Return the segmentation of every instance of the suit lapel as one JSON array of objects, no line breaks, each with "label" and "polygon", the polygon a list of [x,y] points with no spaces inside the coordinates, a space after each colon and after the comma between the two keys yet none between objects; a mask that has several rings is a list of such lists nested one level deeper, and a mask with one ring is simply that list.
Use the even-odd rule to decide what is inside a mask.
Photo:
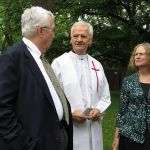
[{"label": "suit lapel", "polygon": [[32,56],[28,50],[25,44],[22,42],[23,43],[23,47],[25,58],[25,64],[29,66],[28,67],[30,68],[30,70],[33,74],[37,81],[37,82],[45,94],[50,103],[56,111],[53,100],[52,99],[51,95],[49,91],[49,89],[43,76],[37,64]]}]

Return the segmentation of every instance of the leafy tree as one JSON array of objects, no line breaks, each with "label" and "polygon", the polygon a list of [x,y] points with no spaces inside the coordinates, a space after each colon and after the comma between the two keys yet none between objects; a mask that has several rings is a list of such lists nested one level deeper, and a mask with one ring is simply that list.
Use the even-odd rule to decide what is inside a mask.
[{"label": "leafy tree", "polygon": [[20,22],[21,14],[23,10],[25,7],[29,7],[31,3],[30,1],[25,2],[22,0],[10,0],[4,1],[6,0],[1,0],[0,3],[0,43],[1,51],[3,51],[6,47],[11,45],[20,38]]},{"label": "leafy tree", "polygon": [[85,0],[65,0],[61,8],[66,10],[70,8],[71,19],[75,21],[79,18],[89,21],[93,25],[94,29],[94,44],[90,52],[108,66],[121,67],[126,67],[129,58],[130,52],[134,45],[140,42],[149,41],[150,39],[150,2],[147,0],[92,0],[94,1],[89,0],[83,1]]},{"label": "leafy tree", "polygon": [[150,4],[149,0],[92,0],[94,1],[88,0],[31,0],[26,1],[20,0],[11,0],[3,1],[5,0],[0,0],[0,46],[2,50],[6,47],[12,44],[17,41],[21,38],[20,27],[20,17],[24,9],[33,5],[43,6],[45,8],[50,9],[55,13],[56,19],[56,32],[54,41],[52,46],[50,50],[47,54],[50,60],[65,52],[66,51],[70,50],[69,37],[70,28],[73,23],[79,19],[85,20],[89,22],[93,25],[94,29],[94,39],[92,47],[90,49],[90,53],[104,64],[104,66],[117,68],[116,67],[122,68],[126,67],[129,58],[130,52],[137,43],[145,41],[149,41],[150,29]]}]

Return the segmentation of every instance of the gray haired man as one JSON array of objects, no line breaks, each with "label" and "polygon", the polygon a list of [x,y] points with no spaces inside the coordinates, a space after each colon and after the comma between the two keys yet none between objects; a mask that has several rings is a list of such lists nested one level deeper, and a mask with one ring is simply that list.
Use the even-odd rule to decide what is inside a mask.
[{"label": "gray haired man", "polygon": [[[63,102],[62,101],[56,88],[59,87],[59,82],[53,82],[53,80],[49,75],[41,59],[41,55],[44,54],[51,44],[54,36],[54,29],[55,27],[53,14],[51,12],[40,7],[33,7],[26,9],[22,15],[21,21],[23,38],[21,42],[9,48],[5,54],[0,56],[0,125],[0,149],[5,150],[72,150],[72,123],[70,115],[70,108],[68,102],[64,96]],[[57,83],[58,84],[54,86],[53,83]],[[66,104],[64,110],[64,103]],[[62,96],[64,94],[62,91]]]}]

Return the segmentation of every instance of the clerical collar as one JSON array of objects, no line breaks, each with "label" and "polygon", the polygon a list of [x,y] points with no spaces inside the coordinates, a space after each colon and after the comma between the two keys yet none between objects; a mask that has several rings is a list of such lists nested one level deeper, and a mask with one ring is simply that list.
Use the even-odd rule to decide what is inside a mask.
[{"label": "clerical collar", "polygon": [[75,53],[72,51],[69,52],[69,53],[72,57],[80,60],[84,60],[88,58],[88,54],[83,55],[79,55]]}]

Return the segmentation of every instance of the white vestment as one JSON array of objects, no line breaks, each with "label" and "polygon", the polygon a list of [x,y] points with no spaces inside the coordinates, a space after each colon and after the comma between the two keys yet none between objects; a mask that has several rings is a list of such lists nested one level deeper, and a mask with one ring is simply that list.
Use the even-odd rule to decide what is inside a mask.
[{"label": "white vestment", "polygon": [[[102,65],[97,60],[92,57],[88,55],[78,55],[72,52],[68,52],[70,53],[65,53],[59,57],[55,59],[52,63],[52,67],[58,78],[70,103],[72,112],[77,109],[81,109],[83,112],[86,108],[90,107],[97,108],[99,109],[101,113],[103,113],[111,103],[110,99],[110,95],[108,83],[104,73]],[[103,143],[102,132],[101,121],[91,121],[87,120],[86,122],[81,124],[75,123],[73,125],[73,150],[103,150]]]}]

